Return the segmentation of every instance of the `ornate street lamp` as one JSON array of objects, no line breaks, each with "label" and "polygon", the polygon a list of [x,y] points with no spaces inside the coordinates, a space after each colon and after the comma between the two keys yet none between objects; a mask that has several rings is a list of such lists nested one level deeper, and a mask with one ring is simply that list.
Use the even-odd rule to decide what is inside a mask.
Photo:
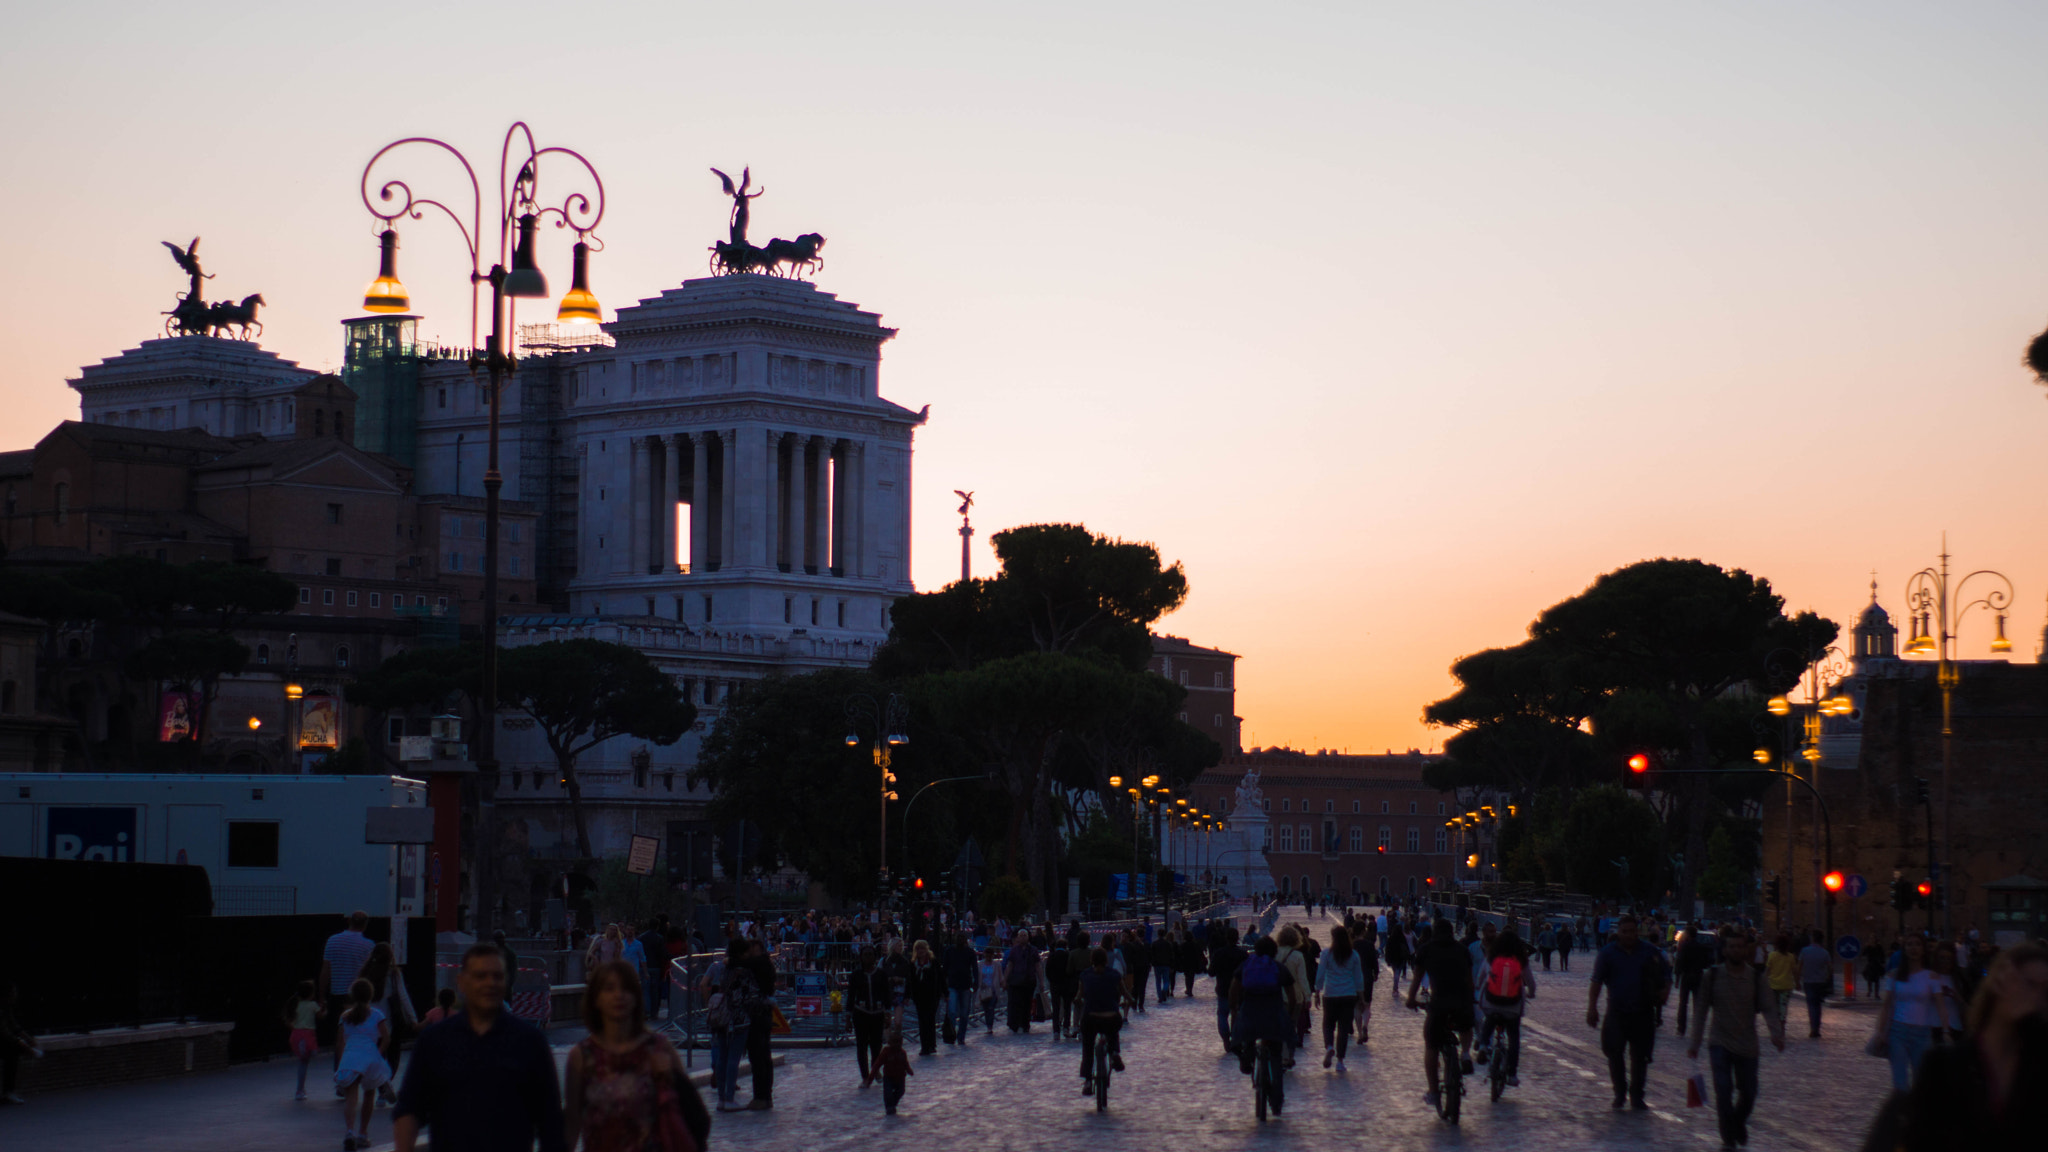
[{"label": "ornate street lamp", "polygon": [[[1941,862],[1939,867],[1944,931],[1953,930],[1952,838],[1953,758],[1953,696],[1960,677],[1952,654],[1962,620],[1972,608],[1982,607],[1995,614],[1996,633],[1989,649],[1994,653],[2010,653],[2012,646],[2004,634],[2007,611],[2013,599],[2013,587],[2007,576],[1992,570],[1977,570],[1952,581],[1944,532],[1938,566],[1921,570],[1909,579],[1906,594],[1909,612],[1913,614],[1914,634],[1905,652],[1911,655],[1936,655],[1938,662],[1937,678],[1942,706]],[[1981,577],[1994,584],[1989,590],[1973,599],[1964,599],[1971,581]]]},{"label": "ornate street lamp", "polygon": [[851,748],[861,744],[859,729],[865,722],[876,735],[872,750],[873,762],[879,774],[880,806],[878,859],[880,883],[885,890],[889,879],[886,852],[888,803],[900,797],[893,789],[898,777],[892,771],[892,748],[909,743],[905,731],[908,712],[907,704],[898,694],[890,693],[881,703],[866,694],[856,694],[846,699],[845,710],[849,727],[844,743]]},{"label": "ornate street lamp", "polygon": [[[366,290],[363,307],[374,313],[404,312],[411,300],[397,274],[397,221],[422,219],[425,208],[439,209],[461,232],[471,258],[472,317],[471,346],[476,345],[478,286],[490,285],[490,330],[485,351],[471,354],[470,369],[484,368],[489,378],[483,602],[483,651],[480,720],[476,743],[480,790],[479,843],[495,844],[494,805],[498,768],[495,746],[497,695],[496,619],[501,475],[499,469],[500,412],[504,380],[516,370],[516,353],[506,347],[507,299],[546,297],[549,289],[535,259],[536,227],[552,215],[556,226],[575,230],[576,286],[564,300],[556,318],[572,322],[594,322],[597,302],[587,291],[586,256],[606,207],[602,180],[585,156],[568,148],[538,146],[528,125],[517,121],[507,131],[501,150],[498,196],[492,203],[498,238],[489,270],[484,269],[485,202],[475,169],[458,149],[433,137],[408,137],[384,146],[368,161],[361,178],[361,196],[367,209],[381,224],[379,273]],[[471,184],[472,207],[468,223],[444,201],[416,196],[408,183],[398,178],[383,179],[372,198],[372,174],[383,157],[410,144],[439,149],[460,163]],[[540,172],[543,157],[562,157],[578,165],[594,186],[594,193],[571,191],[555,206],[541,201]],[[492,853],[485,849],[475,862],[478,934],[489,931],[495,901]]]}]

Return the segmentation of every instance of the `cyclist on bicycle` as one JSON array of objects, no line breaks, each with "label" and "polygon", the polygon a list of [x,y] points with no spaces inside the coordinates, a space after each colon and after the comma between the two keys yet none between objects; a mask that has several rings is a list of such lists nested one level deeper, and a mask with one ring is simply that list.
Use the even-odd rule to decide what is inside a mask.
[{"label": "cyclist on bicycle", "polygon": [[1094,1093],[1096,1043],[1098,1039],[1107,1047],[1110,1068],[1118,1073],[1124,1070],[1118,1038],[1123,1019],[1121,1006],[1130,999],[1128,978],[1110,969],[1107,947],[1097,946],[1090,954],[1090,967],[1079,976],[1075,1001],[1080,1016],[1081,1068],[1084,1095]]},{"label": "cyclist on bicycle", "polygon": [[1428,1088],[1424,1101],[1432,1108],[1438,1106],[1439,1076],[1435,1055],[1454,1032],[1461,1043],[1460,1071],[1468,1075],[1472,1071],[1471,1053],[1474,997],[1470,954],[1456,941],[1450,921],[1440,918],[1434,921],[1431,939],[1417,950],[1412,960],[1415,968],[1405,1003],[1411,1010],[1418,1007],[1417,994],[1425,977],[1433,990],[1424,1019],[1425,1062]]},{"label": "cyclist on bicycle", "polygon": [[1233,1036],[1242,1073],[1252,1074],[1258,1045],[1262,1042],[1273,1042],[1284,1052],[1297,1036],[1293,1014],[1289,1004],[1289,990],[1296,978],[1277,960],[1278,946],[1272,936],[1264,936],[1257,941],[1250,956],[1239,967],[1228,994],[1234,1015]]},{"label": "cyclist on bicycle", "polygon": [[[1481,1060],[1492,1058],[1506,1061],[1506,1084],[1517,1087],[1521,1021],[1526,1001],[1535,997],[1536,985],[1533,971],[1528,964],[1528,955],[1514,929],[1510,927],[1501,932],[1494,942],[1490,954],[1489,965],[1479,1000],[1484,1016],[1479,1041],[1482,1049]],[[1505,1034],[1505,1046],[1496,1051],[1494,1039],[1497,1032]]]}]

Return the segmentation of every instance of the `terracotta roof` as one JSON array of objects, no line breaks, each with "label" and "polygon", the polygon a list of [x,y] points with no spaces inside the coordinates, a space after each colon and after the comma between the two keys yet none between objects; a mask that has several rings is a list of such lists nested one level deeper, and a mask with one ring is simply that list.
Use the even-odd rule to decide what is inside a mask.
[{"label": "terracotta roof", "polygon": [[78,421],[64,421],[51,434],[68,433],[86,440],[150,445],[205,450],[232,451],[234,443],[212,435],[199,428],[172,430],[143,429]]}]

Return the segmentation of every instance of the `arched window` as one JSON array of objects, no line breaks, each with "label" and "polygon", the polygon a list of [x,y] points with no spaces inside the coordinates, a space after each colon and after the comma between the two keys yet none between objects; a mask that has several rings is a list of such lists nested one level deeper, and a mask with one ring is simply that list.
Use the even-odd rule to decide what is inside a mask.
[{"label": "arched window", "polygon": [[69,483],[61,481],[56,483],[54,487],[55,509],[55,523],[61,527],[66,523],[69,505]]},{"label": "arched window", "polygon": [[1300,878],[1301,884],[1300,890],[1304,897],[1305,897],[1313,891],[1310,878],[1307,874],[1303,874]]},{"label": "arched window", "polygon": [[1281,895],[1285,896],[1290,893],[1290,881],[1287,876],[1283,875],[1278,878]]},{"label": "arched window", "polygon": [[261,643],[257,646],[255,655],[257,664],[268,664],[270,655],[269,645],[266,643]]},{"label": "arched window", "polygon": [[1283,812],[1287,812],[1291,811],[1291,800],[1289,799],[1283,798],[1281,802],[1281,809]]},{"label": "arched window", "polygon": [[344,668],[348,667],[350,656],[350,648],[346,645],[338,645],[335,651],[335,664],[337,668]]}]

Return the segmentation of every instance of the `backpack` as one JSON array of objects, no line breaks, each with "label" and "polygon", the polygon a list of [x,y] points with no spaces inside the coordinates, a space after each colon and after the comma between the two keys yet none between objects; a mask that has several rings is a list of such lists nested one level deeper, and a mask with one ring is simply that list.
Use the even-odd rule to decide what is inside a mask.
[{"label": "backpack", "polygon": [[1491,1001],[1504,1005],[1518,1003],[1522,995],[1524,974],[1522,962],[1514,957],[1500,956],[1493,960],[1485,988],[1486,994]]},{"label": "backpack", "polygon": [[1240,970],[1240,978],[1244,991],[1248,993],[1277,991],[1280,983],[1280,966],[1273,958],[1253,953],[1244,963]]}]

